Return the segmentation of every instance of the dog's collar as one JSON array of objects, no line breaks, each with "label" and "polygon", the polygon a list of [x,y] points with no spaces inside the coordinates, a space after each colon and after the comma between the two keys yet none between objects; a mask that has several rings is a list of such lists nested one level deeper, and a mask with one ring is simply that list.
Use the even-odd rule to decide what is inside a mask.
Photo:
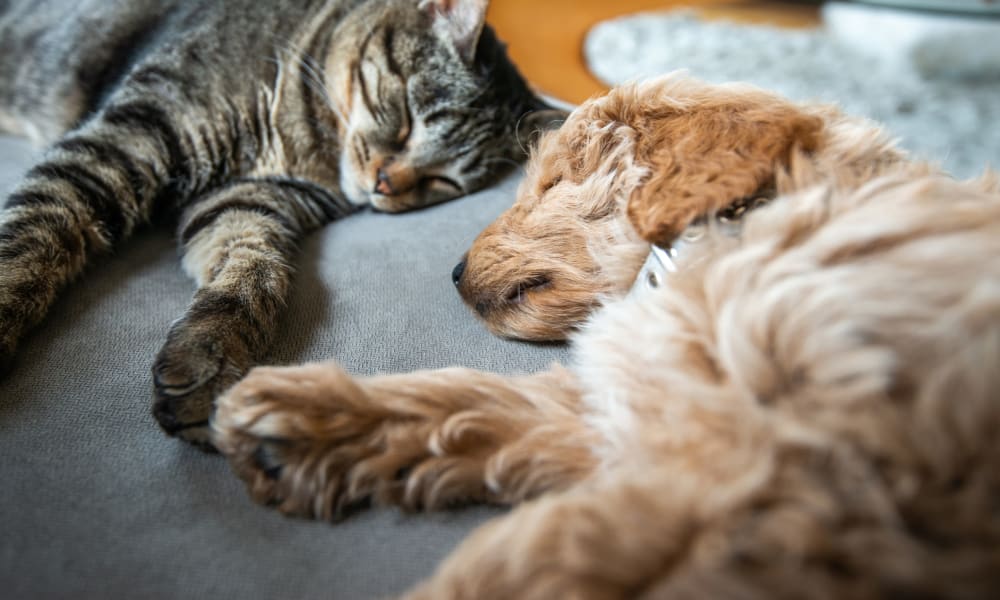
[{"label": "dog's collar", "polygon": [[693,245],[697,243],[705,237],[710,227],[728,237],[739,237],[742,229],[742,220],[746,213],[768,202],[774,196],[771,194],[759,194],[739,201],[722,211],[715,214],[713,224],[709,223],[707,217],[700,218],[690,225],[667,247],[652,245],[649,253],[632,287],[630,295],[641,289],[655,289],[663,285],[670,273],[674,273],[680,270],[678,260]]}]

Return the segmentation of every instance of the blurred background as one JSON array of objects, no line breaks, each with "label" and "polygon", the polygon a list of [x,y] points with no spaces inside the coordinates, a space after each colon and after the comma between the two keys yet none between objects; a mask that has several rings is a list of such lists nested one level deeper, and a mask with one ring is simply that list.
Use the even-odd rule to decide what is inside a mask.
[{"label": "blurred background", "polygon": [[569,102],[576,103],[607,89],[607,85],[589,71],[583,52],[584,43],[589,30],[600,22],[616,17],[654,11],[691,11],[705,19],[719,19],[751,24],[769,24],[792,28],[816,27],[820,25],[820,2],[748,0],[492,0],[488,16],[489,21],[508,44],[511,55],[526,77],[547,93]]},{"label": "blurred background", "polygon": [[1000,167],[1000,0],[876,0],[854,1],[780,0],[492,0],[488,17],[524,74],[541,91],[567,103],[578,103],[619,83],[644,79],[680,69],[709,82],[746,81],[801,101],[837,104],[846,112],[879,121],[918,157],[940,163],[960,177],[977,175],[987,166]]},{"label": "blurred background", "polygon": [[[822,0],[571,0],[492,0],[487,18],[509,45],[510,53],[527,77],[544,91],[568,102],[577,103],[608,88],[588,69],[582,49],[588,33],[598,23],[615,17],[653,12],[689,12],[706,21],[725,21],[750,25],[767,25],[790,29],[815,29],[823,27]],[[901,14],[948,20],[958,17],[982,20],[1000,19],[1000,0],[870,0],[866,2],[854,2],[857,8],[870,11],[873,17],[889,8]],[[994,25],[1000,33],[1000,21]]]}]

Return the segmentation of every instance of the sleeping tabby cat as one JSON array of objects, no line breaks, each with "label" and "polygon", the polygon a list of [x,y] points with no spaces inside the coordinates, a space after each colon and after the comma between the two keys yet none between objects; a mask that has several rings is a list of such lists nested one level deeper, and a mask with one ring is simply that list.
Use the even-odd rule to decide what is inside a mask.
[{"label": "sleeping tabby cat", "polygon": [[493,181],[505,165],[524,156],[519,138],[561,117],[530,92],[484,20],[487,0],[0,0],[0,129],[25,135],[52,146],[7,201],[0,222],[0,363],[10,363],[19,338],[42,318],[58,292],[96,256],[107,253],[156,216],[176,219],[184,266],[199,285],[189,309],[172,327],[154,365],[155,415],[166,432],[204,444],[213,399],[263,356],[289,291],[291,258],[302,235],[367,203],[389,213],[424,206],[464,195]]}]

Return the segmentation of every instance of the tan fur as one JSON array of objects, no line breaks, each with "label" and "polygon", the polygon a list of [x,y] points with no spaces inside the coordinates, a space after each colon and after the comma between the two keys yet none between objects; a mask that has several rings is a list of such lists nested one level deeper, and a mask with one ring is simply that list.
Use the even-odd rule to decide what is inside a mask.
[{"label": "tan fur", "polygon": [[852,185],[898,163],[903,156],[872,124],[841,116],[829,107],[801,107],[769,93],[743,85],[711,86],[676,74],[647,83],[621,87],[576,109],[562,128],[542,137],[513,207],[479,235],[469,251],[459,291],[494,333],[508,337],[540,341],[565,339],[607,296],[619,297],[630,287],[649,247],[634,235],[666,245],[696,218],[761,191],[789,193],[833,176],[843,185]]},{"label": "tan fur", "polygon": [[[368,497],[417,509],[470,500],[514,503],[546,493],[473,533],[411,597],[423,599],[676,598],[993,598],[1000,589],[1000,402],[1000,191],[995,175],[964,183],[900,159],[877,130],[823,111],[805,113],[823,119],[815,152],[773,153],[779,197],[748,215],[739,240],[710,231],[662,286],[607,303],[575,337],[575,365],[519,379],[455,369],[354,380],[332,364],[255,371],[220,400],[214,423],[216,442],[258,499],[291,514],[329,518]],[[588,164],[588,146],[575,159],[548,141],[534,160],[532,181],[553,158]],[[617,199],[638,197],[631,182],[604,195]],[[683,83],[723,97],[742,92]],[[600,155],[614,155],[630,141],[600,146]],[[777,99],[779,112],[798,123],[804,120]],[[823,148],[837,148],[840,164],[824,159]],[[581,204],[566,203],[562,217],[570,221]],[[636,102],[661,102],[630,90]],[[576,113],[591,115],[599,99]],[[797,125],[777,128],[797,137]],[[734,180],[759,180],[734,172]]]}]

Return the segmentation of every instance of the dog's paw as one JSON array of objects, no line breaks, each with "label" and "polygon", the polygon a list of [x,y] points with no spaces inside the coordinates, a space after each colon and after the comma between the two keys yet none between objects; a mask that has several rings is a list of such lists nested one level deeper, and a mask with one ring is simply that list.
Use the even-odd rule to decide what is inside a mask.
[{"label": "dog's paw", "polygon": [[245,371],[243,357],[234,357],[233,344],[227,344],[223,336],[214,332],[186,326],[181,320],[171,331],[153,366],[154,398],[153,415],[165,432],[207,450],[211,450],[209,422],[216,398],[239,379]]},{"label": "dog's paw", "polygon": [[247,484],[253,499],[291,515],[334,521],[371,502],[409,504],[403,500],[413,494],[412,508],[420,507],[420,491],[412,471],[425,467],[428,454],[425,428],[418,419],[406,420],[372,398],[348,375],[334,364],[314,364],[285,368],[256,368],[219,399],[213,421],[213,442]]}]

